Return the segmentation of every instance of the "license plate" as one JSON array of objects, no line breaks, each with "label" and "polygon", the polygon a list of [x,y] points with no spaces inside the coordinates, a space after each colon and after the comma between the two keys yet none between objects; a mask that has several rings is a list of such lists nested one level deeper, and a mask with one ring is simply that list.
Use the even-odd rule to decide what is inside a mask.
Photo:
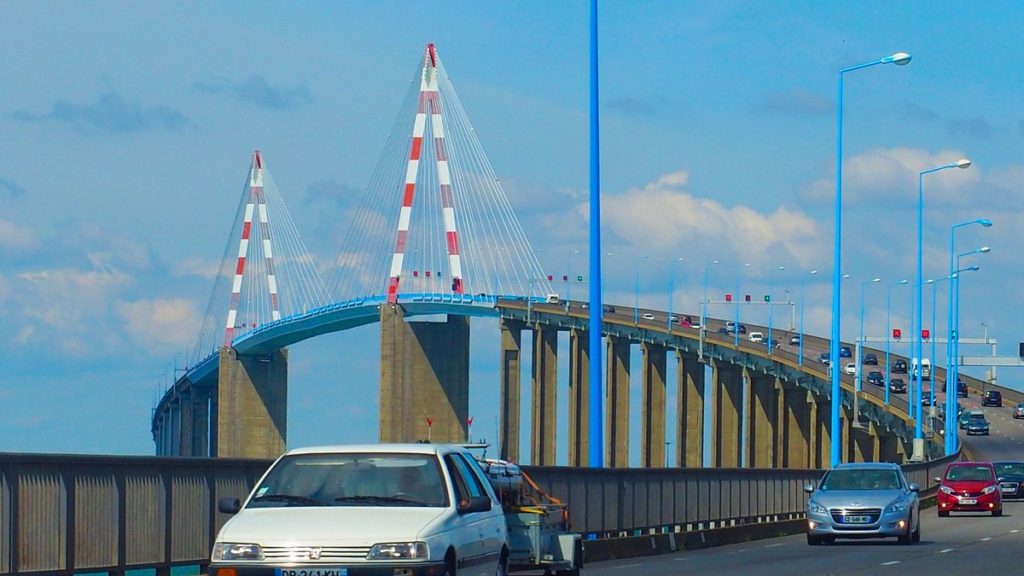
[{"label": "license plate", "polygon": [[348,576],[348,568],[297,568],[293,569],[283,568],[275,568],[275,576]]},{"label": "license plate", "polygon": [[961,504],[968,505],[972,505],[977,503],[977,499],[973,498],[960,498],[959,503]]},{"label": "license plate", "polygon": [[1013,486],[1003,485],[1001,487],[1002,492],[1016,492],[1016,487]]},{"label": "license plate", "polygon": [[845,516],[843,519],[843,523],[852,524],[862,524],[870,522],[870,516],[862,515],[857,516]]}]

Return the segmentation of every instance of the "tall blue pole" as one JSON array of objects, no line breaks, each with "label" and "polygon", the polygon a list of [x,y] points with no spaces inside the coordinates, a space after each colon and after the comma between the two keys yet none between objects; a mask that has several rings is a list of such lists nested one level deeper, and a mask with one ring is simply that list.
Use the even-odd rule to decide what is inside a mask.
[{"label": "tall blue pole", "polygon": [[891,369],[890,356],[892,333],[891,326],[891,291],[893,287],[900,285],[907,284],[908,280],[901,280],[895,283],[891,284],[887,287],[886,314],[886,351],[885,387],[884,400],[887,405],[890,401],[890,384],[891,380],[890,373]]},{"label": "tall blue pole", "polygon": [[598,15],[597,0],[591,0],[590,21],[590,212],[590,281],[589,350],[589,416],[588,420],[589,440],[589,466],[599,468],[604,466],[603,411],[603,363],[602,334],[603,314],[601,260],[600,215],[600,157],[599,138]]},{"label": "tall blue pole", "polygon": [[770,356],[773,352],[772,326],[773,314],[772,315],[773,307],[773,302],[772,289],[773,285],[772,278],[772,273],[776,271],[781,271],[785,269],[785,266],[780,266],[771,270],[768,275],[769,286],[768,293],[768,309],[769,313],[768,318],[768,353]]},{"label": "tall blue pole", "polygon": [[933,287],[933,304],[932,317],[930,331],[931,348],[930,355],[931,367],[930,376],[931,380],[930,393],[930,401],[929,405],[933,408],[930,412],[934,413],[935,401],[935,390],[937,381],[935,367],[937,363],[936,352],[936,337],[938,333],[936,327],[937,317],[936,313],[937,307],[936,303],[938,279],[934,279],[930,281]]},{"label": "tall blue pole", "polygon": [[841,218],[842,196],[842,165],[843,75],[848,72],[880,64],[894,63],[898,65],[906,65],[912,58],[906,53],[898,53],[879,60],[839,70],[837,109],[837,134],[836,183],[834,225],[833,286],[831,324],[830,360],[832,364],[831,377],[831,399],[830,460],[833,467],[842,462],[840,457],[842,438],[839,415],[841,408],[840,372],[837,365],[839,356],[840,340],[841,272]]}]

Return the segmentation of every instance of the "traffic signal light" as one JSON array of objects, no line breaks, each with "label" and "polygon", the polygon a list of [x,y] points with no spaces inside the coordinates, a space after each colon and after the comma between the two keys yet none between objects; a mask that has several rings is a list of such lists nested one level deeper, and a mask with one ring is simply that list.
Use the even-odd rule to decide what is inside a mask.
[{"label": "traffic signal light", "polygon": [[732,300],[732,294],[728,293],[725,296],[726,303],[727,302],[731,302]]},{"label": "traffic signal light", "polygon": [[547,275],[547,279],[548,281],[552,281],[553,279],[553,275],[549,275],[551,274]]},{"label": "traffic signal light", "polygon": [[582,282],[583,281],[583,277],[582,275],[578,275],[576,279],[577,279],[578,282]]},{"label": "traffic signal light", "polygon": [[563,275],[563,281],[568,281],[568,275]]},{"label": "traffic signal light", "polygon": [[766,303],[771,301],[771,296],[769,295],[765,295],[764,298],[764,300]]},{"label": "traffic signal light", "polygon": [[746,296],[745,294],[745,302],[749,302],[751,301],[751,297],[748,293]]},{"label": "traffic signal light", "polygon": [[901,329],[897,328],[896,328],[892,330],[892,337],[897,340],[901,339]]},{"label": "traffic signal light", "polygon": [[923,340],[928,340],[930,337],[930,330],[928,329],[922,329],[921,336]]}]

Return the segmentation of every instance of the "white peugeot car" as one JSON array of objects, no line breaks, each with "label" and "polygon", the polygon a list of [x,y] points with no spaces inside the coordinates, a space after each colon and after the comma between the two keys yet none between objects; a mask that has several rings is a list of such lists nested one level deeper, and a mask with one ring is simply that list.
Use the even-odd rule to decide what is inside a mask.
[{"label": "white peugeot car", "polygon": [[462,447],[447,445],[412,444],[317,447],[291,450],[276,461],[255,486],[244,504],[238,499],[220,499],[219,511],[236,514],[221,528],[213,548],[209,573],[213,576],[355,576],[369,574],[505,576],[508,564],[507,526],[501,505],[475,459]]}]

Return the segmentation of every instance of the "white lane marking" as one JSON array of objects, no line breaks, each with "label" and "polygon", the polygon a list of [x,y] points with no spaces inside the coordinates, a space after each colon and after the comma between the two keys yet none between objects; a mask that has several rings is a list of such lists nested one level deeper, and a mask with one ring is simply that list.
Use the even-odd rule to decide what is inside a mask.
[{"label": "white lane marking", "polygon": [[992,538],[990,537],[986,537],[979,540],[983,542],[992,540]]},{"label": "white lane marking", "polygon": [[681,558],[676,558],[672,560],[677,562],[681,561],[685,561],[689,559],[688,557],[683,557]]},{"label": "white lane marking", "polygon": [[1010,533],[1017,533],[1021,530],[1017,529],[1014,529],[1010,530]]},{"label": "white lane marking", "polygon": [[880,564],[883,566],[888,566],[895,565],[900,563],[900,561],[896,560],[895,561],[891,561]]},{"label": "white lane marking", "polygon": [[785,545],[782,543],[773,543],[775,544],[770,544],[763,546],[766,548],[770,548],[782,546]]},{"label": "white lane marking", "polygon": [[635,564],[631,564],[615,566],[614,568],[618,569],[631,568],[635,568],[643,566],[643,564],[637,563],[633,563]]},{"label": "white lane marking", "polygon": [[954,550],[953,548],[946,548],[941,550],[937,553],[940,553],[941,554],[950,552]]}]

